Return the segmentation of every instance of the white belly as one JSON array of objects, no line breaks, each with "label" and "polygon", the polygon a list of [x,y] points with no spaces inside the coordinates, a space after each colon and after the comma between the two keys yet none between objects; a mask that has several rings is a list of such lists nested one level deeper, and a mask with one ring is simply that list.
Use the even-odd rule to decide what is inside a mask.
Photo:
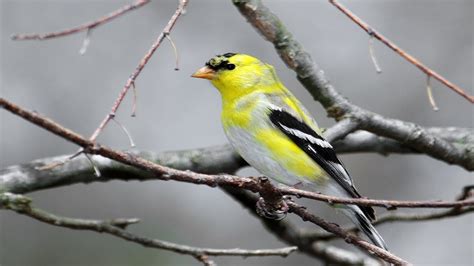
[{"label": "white belly", "polygon": [[237,127],[233,127],[226,130],[226,134],[231,144],[238,153],[253,167],[262,174],[281,183],[291,186],[301,182],[306,183],[307,181],[301,177],[296,176],[288,172],[287,170],[271,157],[270,153],[263,146],[256,142],[254,137],[247,132]]}]

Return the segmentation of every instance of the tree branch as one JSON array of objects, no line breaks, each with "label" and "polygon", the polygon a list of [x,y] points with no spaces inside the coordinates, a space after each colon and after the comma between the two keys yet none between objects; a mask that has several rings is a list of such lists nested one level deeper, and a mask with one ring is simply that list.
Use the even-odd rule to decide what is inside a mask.
[{"label": "tree branch", "polygon": [[[385,213],[378,216],[376,221],[371,224],[375,225],[379,225],[387,223],[396,222],[415,222],[437,220],[456,217],[460,216],[474,212],[474,207],[466,207],[464,208],[454,208],[447,210],[438,211],[424,214],[418,213],[405,213],[401,212],[393,213]],[[325,232],[310,230],[306,231],[302,231],[300,235],[301,238],[307,241],[316,241],[327,240],[336,238],[335,234],[332,234]],[[360,231],[357,227],[352,225],[344,227],[346,231],[353,232]]]},{"label": "tree branch", "polygon": [[161,240],[142,237],[131,233],[125,230],[126,226],[137,223],[138,219],[122,219],[106,221],[98,220],[91,220],[63,217],[55,215],[31,206],[31,199],[24,196],[7,193],[0,193],[0,208],[12,210],[20,214],[25,215],[42,222],[52,225],[77,230],[86,230],[109,234],[128,241],[143,245],[145,247],[161,249],[183,254],[190,255],[204,262],[204,260],[197,257],[206,256],[241,256],[245,257],[254,256],[280,256],[285,257],[298,249],[295,247],[291,247],[275,249],[269,249],[247,250],[238,248],[232,249],[220,249],[200,248],[173,243]]},{"label": "tree branch", "polygon": [[[240,177],[228,175],[212,175],[200,174],[189,171],[182,171],[162,166],[127,153],[113,150],[86,139],[74,132],[36,113],[28,111],[0,97],[0,106],[5,109],[65,139],[82,146],[85,152],[92,154],[99,154],[103,156],[152,173],[156,179],[165,180],[172,180],[197,184],[204,184],[212,187],[219,186],[228,186],[258,192],[269,201],[271,208],[283,202],[281,195],[290,194],[324,201],[331,203],[354,204],[368,206],[381,206],[388,207],[399,206],[422,207],[451,207],[474,206],[474,200],[464,199],[454,202],[412,202],[359,199],[348,199],[332,197],[291,188],[277,188],[270,184],[267,179],[260,179]],[[344,236],[345,231],[338,231],[331,227],[326,226],[328,223],[313,215],[307,213],[291,201],[288,205],[290,210],[303,218],[321,226],[326,230],[335,233],[339,236]],[[390,262],[397,261],[401,263],[405,262],[390,253],[364,241],[356,237],[350,237],[351,241],[356,241],[356,245],[370,251],[382,259]]]},{"label": "tree branch", "polygon": [[147,4],[151,1],[149,0],[138,0],[131,4],[127,5],[119,9],[114,11],[109,14],[94,21],[88,22],[78,26],[59,31],[47,33],[19,34],[15,34],[11,36],[11,40],[44,40],[52,38],[62,37],[83,31],[89,31],[118,17],[128,12],[138,8]]},{"label": "tree branch", "polygon": [[[99,154],[103,156],[152,173],[156,179],[165,180],[172,180],[196,184],[207,185],[212,187],[221,186],[229,186],[249,190],[253,192],[259,192],[262,196],[267,195],[271,208],[283,202],[281,190],[270,184],[267,179],[260,179],[239,177],[228,175],[209,175],[196,173],[189,171],[182,171],[162,166],[129,154],[107,148],[84,138],[79,135],[36,113],[28,111],[0,97],[0,106],[5,109],[33,123],[42,127],[55,134],[60,136],[65,139],[82,146],[85,152],[92,154]],[[393,260],[394,258],[387,256],[388,251],[373,253],[383,259]],[[356,204],[353,199],[340,199],[329,197],[334,204],[336,200],[341,202],[351,202],[351,204]],[[321,199],[328,197],[317,193],[312,193],[311,197],[316,198],[321,197]],[[455,206],[464,206],[466,200],[455,203]],[[369,247],[374,247],[376,246],[360,240],[366,244],[358,246]],[[308,196],[305,191],[296,192],[304,194],[303,196]],[[366,199],[358,199],[363,201]]]},{"label": "tree branch", "polygon": [[474,150],[473,146],[465,147],[458,147],[428,132],[416,124],[388,118],[379,115],[352,104],[340,94],[336,90],[330,83],[321,68],[313,62],[310,55],[305,51],[300,44],[285,27],[282,21],[274,14],[259,0],[232,0],[240,12],[265,39],[271,42],[282,59],[288,67],[296,72],[298,79],[314,98],[324,106],[329,115],[337,120],[348,118],[354,120],[360,128],[388,138],[394,139],[415,150],[451,164],[457,164],[470,171],[474,171]]},{"label": "tree branch", "polygon": [[[55,162],[66,160],[70,155],[59,156],[39,159],[28,163],[10,166],[0,170],[0,191],[8,191],[14,193],[27,193],[39,190],[79,183],[102,182],[113,180],[146,180],[154,178],[152,174],[114,161],[103,157],[92,156],[92,160],[102,174],[99,179],[93,175],[90,163],[86,157],[78,157],[66,164],[48,171],[38,169],[45,165],[49,165]],[[245,161],[228,145],[214,147],[158,153],[145,151],[134,151],[129,153],[155,163],[177,169],[209,174],[232,173],[247,165]],[[343,139],[332,143],[338,153],[375,152],[385,155],[392,153],[415,153],[415,151],[391,139],[380,137],[365,131],[358,131],[347,136]],[[456,128],[427,128],[428,133],[435,134],[456,145],[462,145],[474,143],[474,133],[472,129]],[[324,133],[331,138],[330,132],[335,131],[330,128]]]},{"label": "tree branch", "polygon": [[[102,174],[100,178],[95,177],[91,166],[86,157],[78,157],[67,164],[50,170],[38,170],[41,166],[66,159],[69,155],[59,156],[36,160],[28,163],[8,167],[0,170],[0,192],[5,191],[16,193],[29,193],[35,191],[80,183],[103,182],[107,182],[113,180],[121,180],[125,181],[134,180],[154,180],[155,178],[153,174],[147,171],[141,170],[101,156],[92,156],[92,160]],[[181,170],[190,170],[196,172],[210,174],[231,173],[246,165],[245,161],[227,145],[212,147],[200,149],[158,153],[136,151],[128,153],[134,156],[143,158],[154,163]]]},{"label": "tree branch", "polygon": [[[0,106],[5,109],[55,134],[80,146],[88,153],[93,154],[100,155],[119,162],[150,172],[154,176],[151,178],[162,180],[172,180],[215,187],[216,186],[229,186],[241,188],[262,194],[267,190],[265,186],[268,182],[261,183],[261,179],[232,176],[230,175],[213,175],[201,174],[189,171],[184,171],[171,168],[154,163],[128,153],[118,151],[99,145],[92,141],[86,139],[74,132],[37,113],[26,110],[0,97]],[[323,201],[332,204],[338,203],[343,204],[354,204],[362,206],[378,206],[391,209],[397,207],[424,208],[440,208],[470,206],[474,206],[474,200],[470,199],[464,199],[452,202],[444,201],[408,201],[378,200],[359,198],[339,198],[288,187],[276,188],[271,187],[276,191],[282,195],[293,195]]]},{"label": "tree branch", "polygon": [[98,128],[94,132],[88,140],[95,141],[99,135],[103,130],[110,120],[114,118],[117,111],[119,107],[125,96],[131,87],[134,86],[136,79],[150,59],[167,35],[169,35],[177,21],[184,11],[188,3],[188,0],[180,0],[179,5],[177,9],[163,30],[153,44],[149,50],[140,61],[138,65],[132,74],[131,74],[126,83],[120,92],[118,97],[114,103],[109,114],[106,115],[106,116],[100,124]]},{"label": "tree branch", "polygon": [[[383,155],[387,155],[391,153],[420,153],[408,146],[392,139],[375,135],[366,131],[358,131],[347,136],[343,139],[332,143],[338,153],[374,152],[379,153]],[[470,128],[456,128],[452,127],[444,128],[435,127],[431,128],[424,128],[423,130],[444,140],[461,149],[465,149],[474,146],[474,130]]]},{"label": "tree branch", "polygon": [[[381,265],[374,259],[363,255],[339,248],[321,241],[316,242],[307,237],[299,228],[288,220],[271,220],[257,215],[255,208],[258,197],[250,192],[243,190],[229,187],[225,187],[223,190],[248,210],[250,214],[258,218],[267,230],[275,235],[281,240],[290,245],[294,245],[298,247],[298,250],[329,264],[346,265]],[[333,236],[330,232],[326,234]]]},{"label": "tree branch", "polygon": [[462,89],[431,69],[426,66],[421,62],[403,50],[395,44],[378,32],[372,27],[358,17],[348,9],[344,6],[338,2],[334,0],[330,0],[328,1],[342,12],[365,31],[372,37],[374,37],[391,49],[396,53],[418,68],[427,75],[436,79],[452,90],[466,99],[470,102],[474,104],[474,96],[469,95]]},{"label": "tree branch", "polygon": [[342,238],[348,243],[352,244],[361,248],[368,251],[369,253],[374,254],[378,257],[390,263],[398,265],[408,265],[408,262],[396,256],[385,250],[367,242],[357,237],[350,234],[346,231],[335,224],[330,223],[308,212],[305,207],[299,205],[293,202],[289,201],[287,203],[290,209],[290,211],[300,216],[303,221],[309,221],[319,226],[325,230],[334,234]]}]

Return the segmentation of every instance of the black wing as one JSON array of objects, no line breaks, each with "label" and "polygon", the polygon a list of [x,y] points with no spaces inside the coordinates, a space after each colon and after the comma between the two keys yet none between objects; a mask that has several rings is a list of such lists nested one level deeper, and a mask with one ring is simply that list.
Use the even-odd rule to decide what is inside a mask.
[{"label": "black wing", "polygon": [[[270,121],[299,147],[329,174],[342,187],[354,198],[360,198],[361,196],[353,185],[352,179],[343,165],[337,157],[335,152],[331,144],[313,130],[310,126],[296,118],[286,111],[280,110],[272,109],[269,115]],[[373,220],[375,216],[374,210],[370,207],[360,207],[367,216]]]}]

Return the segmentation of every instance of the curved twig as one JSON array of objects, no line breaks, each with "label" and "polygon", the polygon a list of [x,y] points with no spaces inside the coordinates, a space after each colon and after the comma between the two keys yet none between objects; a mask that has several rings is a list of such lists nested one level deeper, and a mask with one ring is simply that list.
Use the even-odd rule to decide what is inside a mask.
[{"label": "curved twig", "polygon": [[119,9],[114,11],[109,14],[94,21],[89,22],[78,26],[59,31],[47,33],[19,34],[15,34],[11,36],[11,40],[44,40],[48,39],[61,37],[84,31],[90,33],[90,29],[91,30],[120,16],[130,11],[145,5],[151,1],[149,0],[138,0],[131,4],[127,5]]}]

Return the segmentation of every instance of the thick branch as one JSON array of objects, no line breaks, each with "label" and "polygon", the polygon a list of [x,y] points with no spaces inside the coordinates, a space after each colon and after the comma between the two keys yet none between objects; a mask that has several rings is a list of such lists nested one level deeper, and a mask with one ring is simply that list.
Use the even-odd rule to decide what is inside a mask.
[{"label": "thick branch", "polygon": [[[146,180],[153,179],[153,175],[149,173],[100,156],[92,156],[94,163],[102,174],[100,178],[91,175],[92,171],[90,163],[86,157],[78,157],[66,164],[48,171],[37,169],[45,165],[50,165],[54,162],[63,161],[67,159],[69,155],[39,159],[31,162],[0,169],[0,191],[8,191],[14,193],[26,193],[54,187],[70,185],[79,183],[102,182],[113,180]],[[245,161],[227,145],[189,150],[158,153],[142,151],[130,152],[136,156],[172,168],[210,174],[231,173],[247,165]],[[347,136],[342,140],[332,143],[338,153],[375,152],[385,155],[392,153],[413,153],[413,150],[393,140],[375,135],[364,131],[359,131]],[[471,129],[453,128],[428,128],[427,131],[438,135],[444,139],[458,145],[465,145],[461,143],[474,143],[474,135]],[[326,133],[333,130],[329,129]]]},{"label": "thick branch", "polygon": [[[8,191],[14,193],[29,193],[35,191],[80,183],[103,182],[107,182],[113,180],[121,180],[125,181],[134,180],[151,180],[155,179],[153,174],[147,171],[141,170],[101,156],[92,156],[93,161],[101,173],[100,179],[94,175],[91,165],[87,158],[83,157],[78,157],[63,165],[50,170],[39,170],[40,166],[48,165],[53,162],[65,160],[69,155],[59,156],[36,160],[28,163],[8,167],[0,170],[0,191]],[[209,174],[231,173],[246,165],[245,161],[227,145],[200,149],[158,153],[150,152],[129,152],[134,156],[140,157],[152,162],[169,167],[177,169]]]},{"label": "thick branch", "polygon": [[[366,131],[358,131],[347,136],[343,139],[332,143],[338,153],[376,152],[383,155],[387,155],[393,153],[419,153],[406,145],[402,144],[395,140],[388,138],[375,135]],[[434,128],[425,128],[424,130],[433,135],[435,135],[447,141],[460,148],[466,148],[464,147],[474,146],[474,130],[469,128],[456,128],[452,127],[444,128],[432,127]]]},{"label": "thick branch", "polygon": [[[162,180],[171,180],[211,186],[231,186],[262,193],[266,190],[258,179],[225,175],[213,175],[201,174],[189,171],[182,171],[160,165],[146,160],[129,153],[118,151],[102,146],[84,138],[76,133],[36,113],[24,109],[0,97],[0,106],[5,109],[55,134],[80,146],[87,152],[91,154],[101,155],[108,158],[146,171],[153,175],[152,178]],[[421,208],[429,207],[432,208],[440,208],[470,206],[474,205],[474,200],[470,199],[464,199],[452,202],[440,201],[405,201],[383,200],[344,198],[339,198],[287,187],[274,189],[283,195],[293,195],[323,201],[332,204],[338,203],[345,204],[354,204],[364,206],[378,206],[388,208],[400,207]]]},{"label": "thick branch", "polygon": [[394,139],[419,152],[427,154],[433,157],[451,164],[457,164],[470,171],[474,170],[474,150],[473,146],[463,147],[458,147],[432,134],[415,124],[394,119],[387,118],[361,108],[351,103],[340,94],[336,90],[330,83],[323,71],[311,58],[301,45],[285,27],[282,21],[274,14],[259,0],[233,0],[234,3],[241,13],[264,38],[272,43],[286,65],[295,71],[299,80],[312,95],[318,101],[325,107],[329,115],[337,119],[349,118],[355,120],[359,127],[378,135]]},{"label": "thick branch", "polygon": [[285,257],[298,249],[296,247],[292,247],[276,249],[269,249],[247,250],[238,248],[232,249],[220,249],[200,248],[173,243],[157,239],[153,239],[139,236],[131,233],[125,230],[125,226],[138,222],[137,219],[123,219],[107,221],[97,220],[91,220],[63,217],[55,215],[31,206],[31,199],[23,196],[9,193],[2,193],[0,196],[0,209],[8,209],[37,220],[51,225],[68,228],[76,230],[86,230],[109,234],[123,239],[132,242],[148,247],[166,250],[178,253],[190,255],[194,257],[205,256],[241,256],[245,257],[252,256],[281,256]]},{"label": "thick branch", "polygon": [[94,21],[88,22],[76,27],[70,28],[63,30],[55,32],[46,33],[38,34],[40,33],[26,34],[15,34],[11,36],[11,40],[44,40],[52,38],[62,37],[83,31],[89,31],[118,17],[130,11],[145,5],[151,1],[149,0],[138,0],[131,4],[127,5],[109,14]]}]

